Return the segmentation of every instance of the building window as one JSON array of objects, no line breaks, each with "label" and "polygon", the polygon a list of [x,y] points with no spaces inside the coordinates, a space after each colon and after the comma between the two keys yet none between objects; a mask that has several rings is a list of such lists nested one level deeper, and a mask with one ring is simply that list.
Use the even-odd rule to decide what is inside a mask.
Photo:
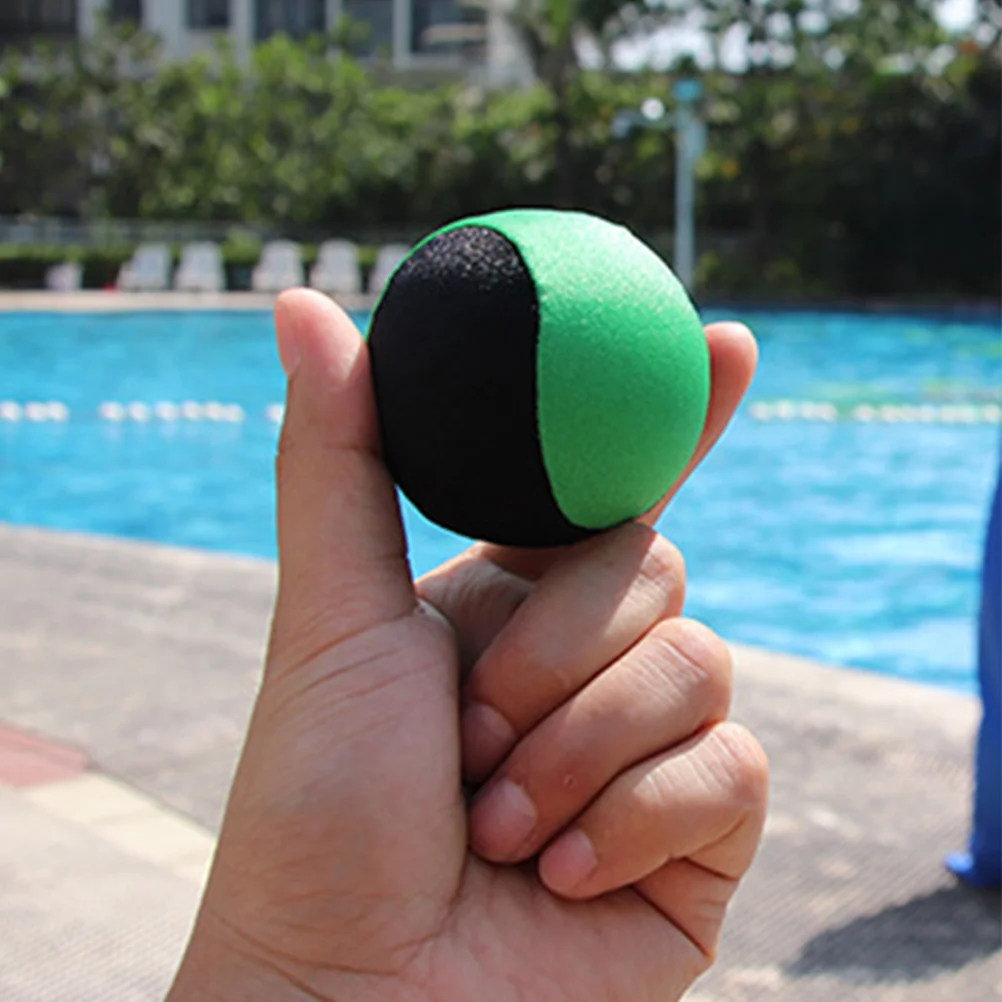
[{"label": "building window", "polygon": [[108,16],[111,23],[120,23],[131,22],[141,26],[143,19],[142,0],[110,0],[108,7]]},{"label": "building window", "polygon": [[192,29],[224,29],[230,26],[230,0],[188,0],[187,7],[188,26]]},{"label": "building window", "polygon": [[75,36],[77,32],[77,0],[0,0],[0,42],[35,35],[52,36]]},{"label": "building window", "polygon": [[302,38],[314,33],[326,32],[326,0],[257,0],[256,9],[256,36],[258,40],[263,40],[275,34],[284,33],[294,38]]},{"label": "building window", "polygon": [[392,50],[393,40],[393,0],[343,0],[342,11],[351,23],[352,33],[358,32],[358,40],[352,42],[351,49],[356,55],[365,56]]},{"label": "building window", "polygon": [[413,53],[439,53],[458,52],[484,44],[486,15],[484,5],[472,5],[455,0],[412,0],[411,37],[410,41]]}]

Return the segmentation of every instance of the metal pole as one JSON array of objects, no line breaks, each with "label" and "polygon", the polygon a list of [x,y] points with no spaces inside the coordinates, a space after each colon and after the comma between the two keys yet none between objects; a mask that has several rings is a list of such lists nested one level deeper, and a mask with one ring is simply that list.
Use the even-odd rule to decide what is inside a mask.
[{"label": "metal pole", "polygon": [[695,263],[695,163],[698,157],[696,149],[698,124],[694,104],[701,92],[700,82],[692,80],[681,80],[675,86],[676,108],[676,167],[674,269],[680,281],[689,290],[693,288]]},{"label": "metal pole", "polygon": [[688,106],[680,105],[677,112],[676,151],[675,220],[674,266],[676,274],[686,288],[691,288],[694,270],[694,183],[691,160],[688,151],[692,112]]},{"label": "metal pole", "polygon": [[392,0],[392,62],[394,69],[403,69],[409,67],[412,48],[411,44],[412,22],[412,13],[411,0]]}]

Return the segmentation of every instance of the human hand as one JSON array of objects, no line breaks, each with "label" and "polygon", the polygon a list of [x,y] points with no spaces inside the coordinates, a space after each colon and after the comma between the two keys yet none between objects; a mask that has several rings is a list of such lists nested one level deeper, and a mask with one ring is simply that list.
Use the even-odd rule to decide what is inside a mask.
[{"label": "human hand", "polygon": [[[727,901],[753,858],[764,820],[767,782],[764,755],[752,735],[725,721],[731,689],[727,647],[707,629],[681,618],[685,571],[678,552],[644,523],[629,524],[562,551],[520,551],[478,544],[415,585],[410,576],[393,483],[380,460],[366,346],[348,318],[324,297],[298,290],[281,297],[277,309],[280,353],[291,376],[277,469],[280,580],[265,673],[228,804],[212,873],[170,1000],[477,1002],[632,1002],[677,1000],[713,957]],[[721,434],[749,383],[755,362],[754,340],[737,324],[708,328],[714,390],[696,464]],[[471,807],[465,798],[463,780],[479,790]]]}]

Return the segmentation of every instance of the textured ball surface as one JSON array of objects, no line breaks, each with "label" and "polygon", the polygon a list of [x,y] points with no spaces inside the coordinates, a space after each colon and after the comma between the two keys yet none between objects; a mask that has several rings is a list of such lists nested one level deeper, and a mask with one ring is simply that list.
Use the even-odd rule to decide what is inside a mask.
[{"label": "textured ball surface", "polygon": [[701,321],[683,287],[660,258],[626,229],[583,213],[548,210],[514,210],[465,219],[438,230],[419,244],[395,272],[377,304],[368,336],[385,459],[400,488],[427,518],[462,535],[509,545],[546,546],[570,543],[645,513],[668,491],[690,459],[704,424],[709,396],[709,356]]}]

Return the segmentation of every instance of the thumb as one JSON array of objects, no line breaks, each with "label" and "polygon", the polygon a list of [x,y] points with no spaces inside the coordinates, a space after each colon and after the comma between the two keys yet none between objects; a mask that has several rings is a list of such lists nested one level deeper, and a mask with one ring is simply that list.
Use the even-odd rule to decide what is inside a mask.
[{"label": "thumb", "polygon": [[326,296],[299,288],[281,295],[276,305],[275,317],[280,357],[288,377],[287,400],[276,465],[279,566],[279,592],[272,634],[271,669],[280,671],[297,666],[344,639],[406,614],[414,607],[415,598],[406,556],[406,545],[393,482],[379,456],[379,436],[367,345],[349,317]]}]

